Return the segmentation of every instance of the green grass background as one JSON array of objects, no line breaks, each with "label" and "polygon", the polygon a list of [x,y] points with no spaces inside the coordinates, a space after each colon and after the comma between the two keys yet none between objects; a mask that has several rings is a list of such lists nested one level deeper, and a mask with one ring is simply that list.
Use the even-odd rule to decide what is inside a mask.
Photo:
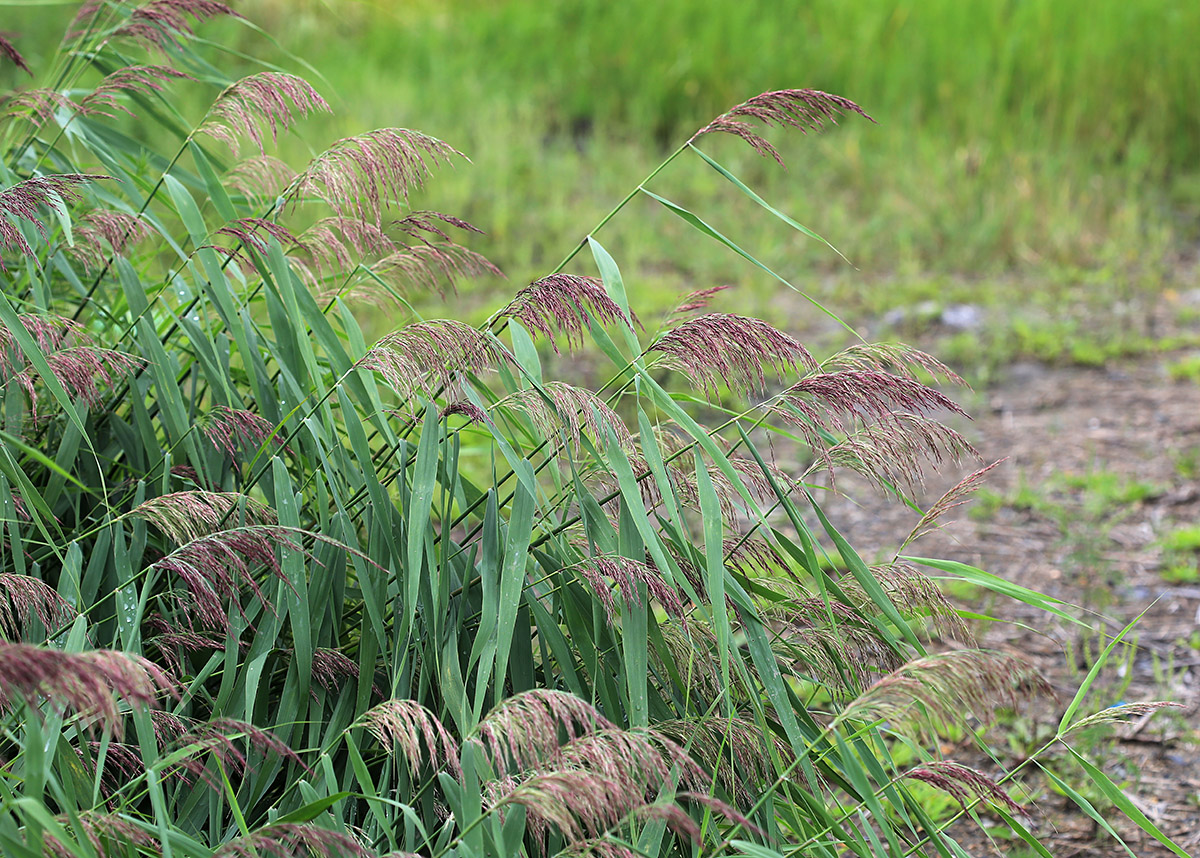
[{"label": "green grass background", "polygon": [[[1098,363],[1122,354],[1180,345],[1194,337],[1196,308],[1180,297],[1196,286],[1192,267],[1200,206],[1200,82],[1193,48],[1200,40],[1200,5],[1168,0],[892,0],[709,0],[575,0],[452,0],[366,4],[335,0],[252,0],[237,7],[279,43],[278,62],[297,72],[299,59],[320,70],[338,116],[325,127],[310,122],[283,148],[297,164],[338,136],[388,124],[417,128],[449,141],[473,160],[439,176],[418,204],[467,217],[489,233],[473,243],[519,283],[543,275],[675,146],[715,115],[763,89],[814,86],[860,102],[880,124],[851,119],[821,137],[769,131],[790,167],[784,172],[734,139],[705,138],[702,146],[780,208],[824,235],[854,262],[850,268],[828,249],[768,220],[699,159],[683,159],[655,180],[653,190],[712,216],[715,226],[761,250],[763,260],[871,336],[936,337],[948,356],[979,376],[1020,357]],[[627,272],[640,306],[666,308],[678,292],[729,282],[740,287],[722,308],[761,313],[818,338],[823,322],[798,296],[780,295],[776,285],[643,199],[604,230],[605,242]],[[66,19],[69,7],[37,6],[9,15],[33,61]],[[964,333],[938,327],[943,309],[962,302],[980,308],[981,327]],[[263,34],[214,21],[198,29],[218,43],[232,30],[245,46],[261,50]],[[458,303],[486,313],[495,300],[468,287]]]}]

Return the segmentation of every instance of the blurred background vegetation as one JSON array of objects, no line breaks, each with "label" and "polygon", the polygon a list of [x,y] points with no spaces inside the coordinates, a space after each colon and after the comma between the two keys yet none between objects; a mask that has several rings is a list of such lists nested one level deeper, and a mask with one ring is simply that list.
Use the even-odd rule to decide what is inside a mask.
[{"label": "blurred background vegetation", "polygon": [[[1200,210],[1200,75],[1196,75],[1195,46],[1200,40],[1200,4],[1163,0],[853,0],[572,0],[424,0],[375,4],[337,0],[248,0],[236,5],[264,34],[230,24],[207,24],[202,34],[216,43],[276,40],[279,66],[303,74],[306,62],[326,76],[313,79],[336,107],[326,129],[309,122],[282,147],[295,164],[336,137],[387,124],[416,128],[447,140],[474,162],[438,176],[419,205],[463,215],[489,233],[473,244],[520,284],[542,276],[669,152],[715,115],[767,88],[810,87],[845,95],[861,104],[880,124],[851,120],[822,137],[771,134],[791,169],[781,170],[730,137],[702,143],[768,200],[831,240],[855,265],[783,226],[745,217],[753,203],[730,197],[722,179],[697,159],[684,159],[655,180],[654,188],[698,210],[719,213],[712,223],[735,239],[751,241],[767,264],[832,307],[867,335],[923,341],[982,381],[1016,358],[1090,363],[1194,342],[1200,310],[1194,269]],[[603,240],[625,270],[639,307],[668,307],[679,292],[725,283],[739,286],[726,301],[819,339],[824,322],[805,304],[718,247],[680,240],[688,227],[645,200],[642,212],[606,227]],[[38,3],[5,21],[34,67],[54,46],[74,6]],[[495,301],[468,285],[458,299],[458,312],[486,314]],[[187,115],[196,120],[207,105],[197,103]]]}]

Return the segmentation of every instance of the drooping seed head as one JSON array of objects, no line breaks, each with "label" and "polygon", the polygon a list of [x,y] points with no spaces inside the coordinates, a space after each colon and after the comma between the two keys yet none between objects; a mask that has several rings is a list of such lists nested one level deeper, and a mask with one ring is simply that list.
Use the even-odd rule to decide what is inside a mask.
[{"label": "drooping seed head", "polygon": [[947,793],[957,801],[963,809],[968,809],[968,804],[977,801],[986,801],[1000,806],[1010,812],[1023,816],[1029,816],[1028,810],[1015,802],[995,780],[972,768],[950,760],[934,760],[909,770],[901,777],[923,782]]},{"label": "drooping seed head", "polygon": [[297,76],[285,73],[268,71],[250,75],[229,86],[217,97],[197,133],[204,133],[227,144],[235,154],[239,154],[241,138],[249,138],[261,154],[265,155],[264,126],[269,129],[272,142],[277,142],[279,131],[286,130],[300,118],[316,112],[331,112],[328,103],[308,82]]},{"label": "drooping seed head", "polygon": [[[31,222],[43,237],[47,237],[48,231],[39,209],[43,206],[60,210],[69,202],[77,200],[80,196],[80,186],[93,181],[110,178],[104,175],[76,174],[57,174],[34,177],[18,183],[0,192],[0,250],[13,249],[25,255],[32,255],[33,251],[21,232],[10,220],[9,215]],[[0,257],[0,270],[5,270],[2,259]]]},{"label": "drooping seed head", "polygon": [[560,745],[560,735],[567,741],[613,726],[593,705],[568,693],[550,689],[534,689],[509,697],[497,705],[477,726],[473,736],[489,757],[495,770],[500,773],[508,771],[511,765],[516,771],[532,770],[556,754]]},{"label": "drooping seed head", "polygon": [[17,66],[31,76],[34,75],[22,55],[17,49],[11,40],[12,34],[0,34],[0,53]]},{"label": "drooping seed head", "polygon": [[129,513],[150,520],[169,538],[180,545],[214,534],[229,525],[240,526],[277,525],[277,517],[272,509],[246,495],[234,492],[185,491],[162,495],[144,502]]},{"label": "drooping seed head", "polygon": [[166,66],[152,65],[131,65],[118,70],[106,76],[93,91],[79,100],[78,111],[83,116],[96,115],[113,117],[117,111],[135,117],[132,111],[118,100],[118,95],[125,93],[145,94],[161,92],[166,81],[178,79],[191,79],[190,75]]},{"label": "drooping seed head", "polygon": [[[389,750],[399,750],[404,756],[410,771],[415,773],[421,769],[423,762],[427,762],[436,770],[445,766],[457,774],[461,772],[458,744],[434,714],[416,701],[392,699],[379,704],[366,712],[358,721]],[[422,740],[426,749],[422,753]]]},{"label": "drooping seed head", "polygon": [[30,576],[11,573],[0,573],[0,632],[8,641],[19,641],[30,633],[32,620],[36,618],[47,633],[52,634],[72,621],[79,614],[75,608],[42,580]]},{"label": "drooping seed head", "polygon": [[558,351],[553,339],[556,334],[564,334],[569,347],[582,346],[584,327],[590,325],[593,319],[602,324],[620,321],[630,326],[634,323],[607,293],[601,280],[595,278],[559,273],[542,278],[521,290],[499,316],[515,318],[528,328],[549,338],[553,348]]}]

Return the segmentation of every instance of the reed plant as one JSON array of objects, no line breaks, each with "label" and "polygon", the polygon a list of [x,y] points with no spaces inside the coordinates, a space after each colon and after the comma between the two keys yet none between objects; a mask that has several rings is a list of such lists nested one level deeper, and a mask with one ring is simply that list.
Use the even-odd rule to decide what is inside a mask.
[{"label": "reed plant", "polygon": [[[902,345],[859,342],[822,357],[767,322],[710,308],[722,289],[703,283],[660,322],[640,318],[599,233],[636,196],[654,201],[752,266],[766,266],[669,195],[658,173],[674,159],[697,157],[764,210],[815,241],[817,235],[770,205],[701,148],[709,135],[732,134],[771,159],[770,127],[813,131],[869,116],[851,100],[811,89],[773,90],[738,105],[695,132],[544,277],[516,287],[466,245],[476,226],[410,205],[416,190],[462,156],[453,146],[411,129],[382,128],[335,141],[299,169],[272,156],[274,141],[329,105],[310,82],[272,67],[232,81],[200,34],[210,19],[239,17],[218,0],[84,3],[48,69],[32,72],[14,40],[0,38],[0,52],[32,79],[5,98],[0,160],[0,372],[4,379],[0,458],[0,773],[0,848],[12,856],[332,856],[963,855],[956,820],[989,818],[1039,854],[1048,854],[1029,827],[1025,772],[1060,764],[1078,726],[1153,710],[1152,702],[1082,714],[1095,671],[1063,711],[1054,738],[1014,767],[983,770],[940,757],[938,734],[968,731],[983,749],[996,714],[1053,696],[1045,681],[1016,655],[976,649],[970,629],[924,569],[938,569],[1069,617],[1057,603],[960,563],[910,557],[910,546],[977,487],[987,468],[974,471],[926,511],[911,500],[931,466],[963,464],[975,451],[943,418],[962,411],[941,388],[962,381],[937,359]],[[914,531],[888,563],[870,568],[826,515],[817,497],[850,470],[914,508]],[[413,316],[408,295],[443,290],[471,276],[510,290],[483,326]],[[1146,831],[1182,855],[1099,769],[1079,755],[1081,772]],[[606,366],[609,380],[590,389],[550,376],[560,352]],[[206,114],[190,119],[175,108],[181,87],[210,94]],[[368,345],[358,319],[383,312],[402,322]],[[802,465],[784,469],[769,451],[794,444]],[[928,786],[951,797],[952,809],[930,802]],[[156,151],[147,141],[175,137],[171,151]]]}]

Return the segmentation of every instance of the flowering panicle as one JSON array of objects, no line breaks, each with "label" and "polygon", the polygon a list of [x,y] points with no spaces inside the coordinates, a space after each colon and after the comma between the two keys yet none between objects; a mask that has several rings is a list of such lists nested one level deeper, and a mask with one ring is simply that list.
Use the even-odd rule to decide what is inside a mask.
[{"label": "flowering panicle", "polygon": [[[48,237],[48,230],[38,210],[42,206],[60,209],[66,203],[79,199],[79,187],[84,184],[109,177],[102,175],[70,173],[34,177],[18,183],[0,192],[0,250],[13,249],[25,255],[32,255],[33,251],[20,230],[10,221],[11,216],[33,223],[43,238]],[[0,258],[0,271],[5,269]]]},{"label": "flowering panicle", "polygon": [[499,316],[514,318],[531,330],[546,336],[557,354],[558,350],[552,339],[556,333],[564,334],[569,347],[582,346],[582,335],[584,327],[591,324],[593,318],[601,323],[623,322],[632,325],[630,318],[608,295],[601,280],[596,278],[559,273],[547,276],[520,290],[510,304],[500,312]]},{"label": "flowering panicle", "polygon": [[230,638],[222,631],[198,630],[169,621],[159,613],[147,618],[147,623],[157,634],[146,639],[146,643],[153,645],[158,650],[161,661],[167,665],[174,674],[185,675],[184,662],[184,654],[214,650],[224,651]]},{"label": "flowering panicle", "polygon": [[605,449],[605,438],[611,432],[621,450],[634,450],[633,439],[623,420],[601,399],[591,391],[561,382],[547,382],[540,388],[526,388],[507,397],[504,404],[515,405],[526,412],[542,434],[547,438],[557,437],[561,429],[565,431],[570,447],[576,455],[580,454],[584,429],[591,435],[599,449]]},{"label": "flowering panicle", "polygon": [[911,543],[941,526],[938,521],[952,510],[968,502],[971,496],[982,484],[987,474],[1007,460],[1005,457],[966,476],[938,499],[920,519],[906,538],[898,552],[903,552]]},{"label": "flowering panicle", "polygon": [[722,383],[735,391],[748,393],[766,390],[768,369],[772,369],[782,378],[785,372],[801,368],[815,371],[816,361],[804,346],[792,337],[759,319],[727,314],[707,314],[685,322],[660,337],[649,350],[663,354],[665,366],[687,373],[707,395],[713,396]]},{"label": "flowering panicle", "polygon": [[0,53],[17,66],[31,76],[34,74],[27,64],[24,58],[10,39],[7,34],[0,34]]},{"label": "flowering panicle", "polygon": [[646,587],[649,598],[659,603],[669,616],[683,620],[686,616],[680,593],[664,579],[657,569],[648,564],[617,555],[596,555],[567,568],[577,572],[588,582],[603,604],[609,622],[613,622],[615,607],[612,585],[605,578],[615,582],[626,604],[642,606],[639,583]]},{"label": "flowering panicle", "polygon": [[459,415],[467,418],[468,422],[473,422],[488,425],[490,422],[486,411],[468,400],[457,400],[447,405],[440,411],[439,416],[442,420],[452,415]]},{"label": "flowering panicle", "polygon": [[1120,721],[1135,717],[1147,718],[1159,710],[1166,708],[1183,708],[1182,704],[1162,701],[1143,701],[1113,705],[1076,721],[1069,726],[1064,733],[1070,733],[1083,728]]},{"label": "flowering panicle", "polygon": [[242,409],[233,409],[226,406],[216,406],[206,416],[201,431],[214,445],[232,460],[236,460],[239,442],[256,451],[267,439],[282,446],[284,442],[272,424],[261,416]]},{"label": "flowering panicle", "polygon": [[311,673],[313,682],[330,694],[339,690],[346,682],[358,680],[360,672],[358,664],[339,650],[332,648],[317,647],[313,651]]},{"label": "flowering panicle", "polygon": [[441,293],[443,282],[453,290],[458,280],[488,275],[502,278],[504,273],[482,255],[457,244],[440,242],[401,247],[371,265],[371,270],[382,279],[402,289],[414,285],[422,289]]},{"label": "flowering panicle", "polygon": [[0,708],[8,709],[15,698],[21,698],[32,708],[44,697],[59,709],[73,709],[91,725],[98,725],[117,736],[122,732],[122,720],[113,695],[133,705],[152,706],[161,692],[176,693],[177,683],[161,669],[141,656],[110,650],[95,650],[76,654],[16,643],[0,643]]},{"label": "flowering panicle", "polygon": [[656,731],[688,749],[691,756],[702,764],[737,802],[744,806],[753,803],[762,784],[770,783],[777,777],[771,753],[786,766],[793,759],[791,749],[769,730],[764,731],[753,721],[739,715],[729,716],[708,716],[664,721],[656,725]]},{"label": "flowering panicle", "polygon": [[269,824],[250,833],[226,842],[213,852],[213,858],[293,858],[300,855],[308,855],[317,858],[375,858],[376,852],[365,847],[355,838],[348,834],[319,827],[310,823],[277,822]]},{"label": "flowering panicle", "polygon": [[384,230],[375,224],[352,217],[333,216],[319,220],[301,234],[300,241],[317,271],[323,275],[327,271],[343,276],[363,258],[387,256],[397,250],[396,244]]},{"label": "flowering panicle", "polygon": [[831,356],[821,363],[822,371],[844,370],[879,371],[897,374],[919,381],[918,371],[936,380],[940,379],[959,386],[968,386],[965,380],[942,362],[924,352],[902,343],[857,343]]},{"label": "flowering panicle", "polygon": [[610,778],[593,771],[567,769],[536,774],[522,782],[503,797],[496,806],[518,805],[525,808],[530,830],[535,840],[542,842],[552,826],[568,843],[590,837],[595,838],[617,824],[644,802],[643,796],[628,789],[624,781]]},{"label": "flowering panicle", "polygon": [[304,79],[292,74],[268,71],[250,75],[230,85],[215,100],[204,121],[197,130],[225,143],[238,155],[240,148],[240,138],[249,138],[261,154],[265,154],[263,126],[269,129],[272,142],[276,142],[279,131],[288,129],[297,119],[319,111],[331,112],[329,105],[317,91]]},{"label": "flowering panicle", "polygon": [[[190,752],[183,766],[186,774],[197,776],[216,786],[216,781],[207,773],[204,761],[198,758],[202,753],[211,753],[228,773],[239,776],[250,770],[248,755],[253,750],[263,755],[275,754],[282,759],[296,764],[310,774],[311,770],[294,750],[272,732],[240,720],[228,718],[216,718],[209,721],[190,721],[170,716],[155,720],[156,733],[161,731],[160,741],[179,749],[188,748]],[[238,747],[236,741],[245,741],[245,751]]]},{"label": "flowering panicle", "polygon": [[4,118],[19,117],[29,120],[39,125],[48,122],[59,110],[73,113],[79,110],[79,106],[64,94],[48,88],[39,88],[17,91],[0,100],[5,109]]},{"label": "flowering panicle", "polygon": [[287,228],[275,222],[260,217],[248,217],[235,220],[216,230],[215,234],[234,238],[246,247],[264,255],[268,253],[270,248],[270,239],[273,238],[285,247],[302,248],[302,244]]},{"label": "flowering panicle", "polygon": [[555,756],[560,748],[560,733],[568,742],[596,731],[615,728],[593,705],[568,693],[550,689],[535,689],[514,695],[500,702],[477,726],[473,738],[484,750],[498,773],[503,774],[511,766],[517,771],[526,771],[538,768],[542,762]]},{"label": "flowering panicle", "polygon": [[722,291],[732,288],[732,285],[720,285],[690,292],[682,296],[678,304],[665,317],[670,322],[681,322],[687,314],[702,310],[706,310],[714,297]]},{"label": "flowering panicle", "polygon": [[307,553],[288,529],[270,525],[254,525],[215,532],[192,539],[152,564],[151,568],[171,575],[184,582],[191,601],[187,606],[189,613],[194,613],[203,626],[228,633],[230,629],[225,600],[233,603],[245,618],[239,597],[244,586],[265,608],[272,608],[269,600],[256,581],[252,570],[262,567],[281,580],[286,580],[276,551],[280,548]]},{"label": "flowering panicle", "polygon": [[[974,636],[935,581],[910,564],[898,560],[888,564],[870,567],[872,574],[892,602],[903,611],[924,614],[928,617],[935,631],[970,645],[974,645]],[[861,610],[872,610],[874,602],[858,582],[846,575],[838,583],[846,597]]]},{"label": "flowering panicle", "polygon": [[[46,362],[55,378],[73,399],[93,406],[101,401],[102,388],[113,386],[116,380],[145,365],[144,359],[122,352],[85,345],[70,347],[45,355]],[[30,398],[31,415],[34,420],[38,419],[36,382],[37,372],[32,366],[14,377]]]},{"label": "flowering panicle", "polygon": [[427,242],[427,236],[435,236],[445,242],[451,241],[450,234],[440,225],[442,224],[475,234],[484,234],[481,229],[462,219],[435,211],[424,210],[415,212],[393,222],[392,226],[414,239]]},{"label": "flowering panicle", "polygon": [[821,130],[828,124],[836,124],[839,117],[849,113],[855,113],[874,122],[856,103],[842,97],[811,89],[787,89],[762,93],[731,109],[697,131],[688,142],[693,143],[703,135],[714,132],[733,134],[748,143],[761,155],[772,158],[782,166],[783,162],[777,150],[758,133],[753,125],[744,119],[753,119],[768,125],[797,128],[804,132]]},{"label": "flowering panicle", "polygon": [[742,537],[736,536],[723,539],[723,552],[725,559],[725,565],[748,577],[752,577],[757,572],[768,576],[780,569],[788,569],[789,565],[770,542],[760,537]]},{"label": "flowering panicle", "polygon": [[[427,760],[435,770],[446,766],[454,773],[461,772],[458,745],[439,720],[425,707],[413,700],[389,699],[369,710],[356,722],[364,727],[387,748],[401,750],[411,771],[415,772],[420,769],[423,760]],[[423,739],[425,752],[420,749]]]},{"label": "flowering panicle", "polygon": [[251,157],[235,165],[226,176],[226,184],[233,191],[240,193],[250,201],[264,202],[275,199],[296,177],[296,172],[285,162],[273,156],[265,154]]},{"label": "flowering panicle", "polygon": [[975,801],[986,801],[1003,807],[1010,812],[1024,816],[1030,815],[1026,809],[1012,800],[996,781],[972,768],[950,760],[935,760],[923,764],[904,773],[901,777],[926,783],[949,794],[965,809]]},{"label": "flowering panicle", "polygon": [[651,728],[638,728],[627,730],[608,728],[577,738],[562,746],[551,762],[555,769],[575,769],[597,773],[612,781],[623,784],[628,791],[640,795],[643,800],[654,797],[672,777],[677,784],[699,789],[708,787],[708,779],[704,771],[679,743]]},{"label": "flowering panicle", "polygon": [[[193,34],[192,21],[198,22],[220,16],[242,17],[228,5],[217,0],[151,0],[143,5],[133,10],[126,22],[113,31],[112,35],[128,38],[146,47],[166,52],[170,50],[182,51],[181,39]],[[77,28],[83,26],[97,13],[109,5],[101,0],[89,0],[80,9],[73,20]],[[80,31],[68,34],[68,38],[80,35]]]},{"label": "flowering panicle", "polygon": [[435,138],[408,129],[384,128],[340,140],[318,157],[301,173],[288,196],[293,204],[309,194],[325,201],[340,216],[354,216],[381,225],[383,208],[392,202],[407,201],[411,189],[421,187],[435,165],[441,162],[450,163],[454,156],[465,157],[451,146]]},{"label": "flowering panicle", "polygon": [[997,708],[1017,709],[1021,700],[1034,693],[1053,694],[1051,687],[1034,667],[1008,654],[981,650],[963,650],[918,658],[890,673],[845,708],[836,720],[888,721],[893,729],[908,727],[922,733],[961,724],[968,715],[990,723]]},{"label": "flowering panicle", "polygon": [[[832,478],[835,466],[856,472],[881,489],[901,489],[911,493],[924,484],[926,464],[938,468],[947,458],[957,467],[965,456],[978,457],[977,451],[959,432],[919,414],[891,413],[872,424],[859,428],[831,447],[821,447],[821,439],[810,423],[799,424],[817,456],[808,474],[824,466]],[[834,416],[836,428],[845,428]]]},{"label": "flowering panicle", "polygon": [[6,640],[17,641],[25,637],[30,631],[32,621],[35,617],[47,633],[51,634],[70,623],[78,614],[75,608],[42,580],[30,576],[11,573],[0,573],[0,632]]},{"label": "flowering panicle", "polygon": [[83,216],[74,226],[74,246],[67,249],[69,253],[78,259],[90,270],[102,269],[112,255],[122,255],[128,247],[153,235],[154,229],[146,218],[130,213],[112,210],[96,209]]},{"label": "flowering panicle", "polygon": [[408,398],[416,388],[432,393],[435,388],[447,386],[458,374],[479,372],[512,360],[509,353],[491,333],[483,332],[457,320],[443,319],[414,323],[383,337],[358,361],[357,366],[378,372],[403,397]]},{"label": "flowering panicle", "polygon": [[81,115],[97,115],[113,117],[117,111],[133,116],[137,116],[117,100],[119,94],[127,92],[148,94],[163,91],[165,82],[175,79],[191,79],[190,75],[166,66],[154,65],[132,65],[120,69],[103,78],[93,91],[79,100],[77,109]]},{"label": "flowering panicle", "polygon": [[228,523],[252,526],[277,524],[277,517],[272,509],[244,494],[232,492],[185,491],[162,495],[148,500],[132,510],[130,514],[145,518],[157,526],[168,538],[181,545],[216,533]]},{"label": "flowering panicle", "polygon": [[[75,815],[74,821],[83,837],[89,843],[94,854],[102,858],[139,852],[157,853],[158,837],[116,813],[104,813],[88,810]],[[56,858],[76,858],[81,852],[79,843],[63,843],[49,833],[43,833],[45,853]],[[55,818],[63,827],[69,829],[73,820],[64,814]]]}]

